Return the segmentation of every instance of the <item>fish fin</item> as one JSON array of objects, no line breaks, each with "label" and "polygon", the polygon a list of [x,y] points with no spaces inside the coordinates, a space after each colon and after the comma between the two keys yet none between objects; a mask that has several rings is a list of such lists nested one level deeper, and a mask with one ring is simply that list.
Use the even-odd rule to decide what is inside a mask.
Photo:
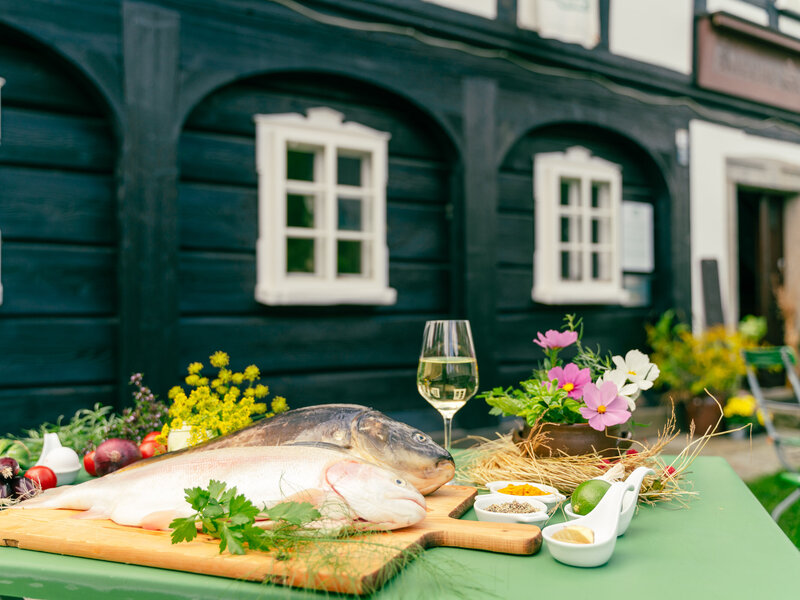
[{"label": "fish fin", "polygon": [[169,530],[173,520],[181,515],[177,511],[170,509],[166,510],[156,511],[147,514],[142,517],[140,525],[141,528],[151,530]]},{"label": "fish fin", "polygon": [[94,506],[87,510],[77,514],[71,518],[78,519],[104,519],[109,517],[110,513],[107,507],[103,506]]},{"label": "fish fin", "polygon": [[311,447],[334,450],[341,451],[350,447],[348,446],[343,446],[335,444],[330,442],[318,441],[296,441],[286,444],[282,444],[282,446],[298,446]]}]

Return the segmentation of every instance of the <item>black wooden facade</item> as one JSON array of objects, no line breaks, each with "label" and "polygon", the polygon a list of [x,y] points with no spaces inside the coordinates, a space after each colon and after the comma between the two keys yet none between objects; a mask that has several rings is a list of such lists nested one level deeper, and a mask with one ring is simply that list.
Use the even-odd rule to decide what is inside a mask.
[{"label": "black wooden facade", "polygon": [[[128,401],[127,377],[139,370],[159,395],[180,381],[185,365],[222,348],[238,367],[255,361],[273,392],[287,396],[291,407],[335,401],[359,402],[436,427],[439,419],[416,392],[414,378],[423,323],[431,318],[469,318],[473,324],[483,387],[516,383],[540,356],[531,340],[537,331],[558,326],[565,311],[578,312],[587,321],[586,340],[619,352],[644,344],[643,323],[671,306],[689,313],[688,172],[678,161],[674,134],[696,115],[691,103],[729,112],[800,121],[795,114],[697,89],[688,77],[611,55],[603,46],[591,51],[516,29],[506,2],[493,22],[414,0],[305,0],[299,3],[256,0],[162,0],[147,2],[68,0],[0,0],[0,76],[4,77],[0,150],[0,222],[4,300],[0,308],[0,412],[5,431],[32,425],[98,401],[120,405]],[[254,301],[257,210],[254,113],[302,112],[314,106],[332,107],[350,120],[391,133],[387,198],[391,285],[399,291],[396,305],[384,307],[268,307]],[[623,197],[654,203],[656,231],[656,270],[652,278],[652,303],[644,307],[539,305],[531,300],[534,212],[531,156],[578,145],[623,166]],[[478,400],[464,410],[462,425],[477,426],[492,422]],[[692,103],[662,101],[679,95]]]}]

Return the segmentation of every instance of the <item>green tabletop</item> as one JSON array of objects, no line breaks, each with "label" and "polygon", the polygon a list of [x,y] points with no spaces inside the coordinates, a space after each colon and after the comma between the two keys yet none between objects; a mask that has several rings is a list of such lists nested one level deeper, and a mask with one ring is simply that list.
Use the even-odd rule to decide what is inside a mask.
[{"label": "green tabletop", "polygon": [[[800,593],[800,553],[772,520],[723,458],[702,456],[693,463],[689,476],[698,495],[686,509],[666,504],[640,507],[627,533],[618,540],[615,552],[607,566],[589,569],[570,567],[556,562],[544,547],[537,555],[520,557],[460,549],[438,548],[425,551],[425,561],[414,562],[376,594],[375,599],[414,598],[499,597],[505,600],[590,598],[596,600],[607,598],[664,599],[699,598],[752,599],[768,593],[770,598],[797,598]],[[0,595],[47,599],[104,600],[181,598],[216,599],[324,598],[332,596],[268,585],[0,547]],[[483,586],[483,593],[464,586]],[[550,522],[562,520],[558,513]],[[471,510],[464,518],[475,518]]]}]

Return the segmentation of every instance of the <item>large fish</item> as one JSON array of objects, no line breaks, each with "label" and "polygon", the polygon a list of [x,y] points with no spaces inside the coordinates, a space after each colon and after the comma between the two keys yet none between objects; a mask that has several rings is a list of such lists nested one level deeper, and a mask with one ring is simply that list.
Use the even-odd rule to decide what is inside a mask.
[{"label": "large fish", "polygon": [[176,453],[169,453],[149,460],[164,460],[177,455],[227,447],[274,446],[292,444],[310,444],[333,445],[365,460],[392,470],[406,479],[423,494],[430,494],[453,478],[456,469],[451,454],[420,430],[392,419],[380,412],[364,406],[351,404],[330,404],[294,409],[269,419],[259,421],[243,429]]},{"label": "large fish", "polygon": [[337,530],[346,525],[362,529],[394,529],[418,523],[425,517],[425,499],[415,488],[392,472],[337,450],[304,446],[260,447],[209,449],[201,453],[185,453],[166,461],[154,461],[129,470],[122,470],[77,485],[55,488],[19,504],[14,508],[63,508],[89,511],[82,518],[108,518],[117,523],[149,529],[167,529],[174,518],[191,516],[194,512],[185,498],[185,487],[206,487],[211,479],[221,481],[236,489],[259,507],[269,507],[285,500],[312,502],[322,513],[326,531]]}]

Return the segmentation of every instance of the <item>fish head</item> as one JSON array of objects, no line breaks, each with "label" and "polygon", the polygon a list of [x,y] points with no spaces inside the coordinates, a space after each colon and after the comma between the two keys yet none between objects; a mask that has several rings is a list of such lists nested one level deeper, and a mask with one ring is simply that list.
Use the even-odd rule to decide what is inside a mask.
[{"label": "fish head", "polygon": [[375,465],[354,460],[340,460],[328,467],[325,476],[328,484],[347,504],[355,515],[367,522],[369,528],[386,529],[394,529],[412,525],[424,519],[426,512],[425,499],[414,486],[394,473]]},{"label": "fish head", "polygon": [[433,441],[430,436],[421,431],[406,424],[396,421],[377,411],[370,411],[363,414],[354,424],[354,432],[351,437],[352,449],[365,459],[385,467],[399,474],[424,495],[431,493],[452,479],[455,473],[455,465],[451,454],[441,446]]}]

